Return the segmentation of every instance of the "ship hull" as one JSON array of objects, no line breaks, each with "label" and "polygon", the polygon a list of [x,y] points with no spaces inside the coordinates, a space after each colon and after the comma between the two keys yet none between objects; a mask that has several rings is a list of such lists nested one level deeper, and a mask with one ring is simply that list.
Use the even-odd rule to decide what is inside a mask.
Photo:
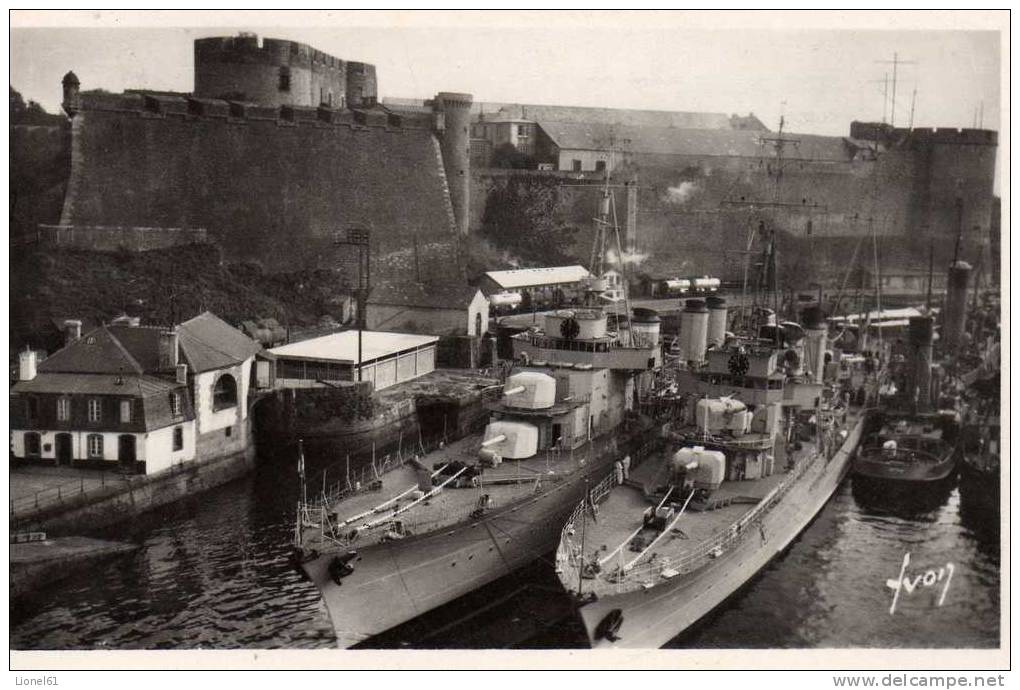
[{"label": "ship hull", "polygon": [[900,483],[909,483],[914,482],[921,483],[938,482],[949,478],[957,468],[957,455],[955,450],[938,463],[930,464],[913,464],[886,462],[879,458],[858,457],[853,464],[854,475],[876,481],[888,481]]},{"label": "ship hull", "polygon": [[302,563],[302,569],[320,591],[336,633],[338,646],[345,648],[364,642],[374,636],[477,589],[524,566],[555,549],[560,535],[560,527],[576,504],[584,497],[585,487],[600,480],[611,468],[613,457],[608,454],[574,476],[556,484],[549,484],[532,496],[477,520],[465,521],[436,532],[356,548],[357,555],[351,562],[353,571],[336,583],[329,573],[329,565],[336,554],[324,554]]},{"label": "ship hull", "polygon": [[[760,571],[776,556],[785,550],[810,523],[829,499],[848,472],[851,454],[860,439],[863,422],[857,421],[838,451],[827,463],[820,458],[762,521],[764,537],[751,534],[738,545],[695,572],[663,581],[649,588],[603,596],[578,606],[592,648],[658,648],[680,634],[721,604]],[[622,618],[614,642],[596,634],[601,622],[616,610]]]}]

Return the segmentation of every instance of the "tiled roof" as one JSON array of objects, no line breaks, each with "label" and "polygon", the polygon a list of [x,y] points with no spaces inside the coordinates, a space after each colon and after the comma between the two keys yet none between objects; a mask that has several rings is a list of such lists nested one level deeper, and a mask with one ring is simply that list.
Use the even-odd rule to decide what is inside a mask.
[{"label": "tiled roof", "polygon": [[191,370],[197,373],[231,366],[240,363],[253,356],[261,349],[260,345],[210,312],[206,312],[181,324],[178,330],[180,347],[185,359]]},{"label": "tiled roof", "polygon": [[123,375],[67,373],[38,373],[34,379],[17,382],[11,389],[11,393],[33,393],[115,395],[137,397],[144,397],[169,392],[182,387],[175,382],[144,375]]},{"label": "tiled roof", "polygon": [[455,282],[441,283],[420,283],[408,281],[392,281],[374,285],[367,304],[412,306],[459,310],[466,309],[477,293],[478,288]]},{"label": "tiled roof", "polygon": [[591,107],[476,102],[472,109],[477,115],[477,121],[488,121],[492,118],[513,118],[537,121],[549,121],[647,127],[663,127],[701,129],[728,130],[732,127],[730,117],[723,113],[668,111]]},{"label": "tiled roof", "polygon": [[[111,332],[109,327],[103,326],[87,333],[82,337],[59,350],[38,365],[38,372],[43,373],[123,374],[142,374],[144,370],[140,362],[132,356],[128,350]],[[146,328],[149,332],[159,333]]]},{"label": "tiled roof", "polygon": [[[539,125],[560,149],[593,150],[605,150],[611,147],[630,153],[679,155],[761,157],[774,155],[774,147],[770,144],[762,141],[763,133],[752,131],[619,126],[602,123],[577,123],[539,120]],[[785,147],[784,155],[789,159],[831,160],[846,161],[850,156],[843,138],[787,133],[783,137],[795,141]]]}]

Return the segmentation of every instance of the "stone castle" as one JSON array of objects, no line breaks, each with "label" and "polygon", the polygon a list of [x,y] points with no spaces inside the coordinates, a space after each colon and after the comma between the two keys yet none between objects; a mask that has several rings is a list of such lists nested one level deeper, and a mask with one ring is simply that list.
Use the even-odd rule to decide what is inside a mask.
[{"label": "stone castle", "polygon": [[[656,116],[655,111],[617,111],[610,122],[599,109],[501,105],[505,118],[482,112],[469,94],[439,93],[431,101],[379,100],[375,66],[336,58],[301,43],[244,35],[196,40],[194,92],[174,93],[139,90],[116,94],[82,88],[73,72],[63,79],[65,127],[23,128],[12,137],[12,168],[24,161],[44,164],[59,172],[12,191],[14,225],[24,232],[63,237],[87,246],[90,238],[132,234],[132,247],[164,246],[180,233],[199,231],[222,247],[225,258],[280,269],[332,261],[334,236],[353,226],[371,229],[373,259],[382,265],[414,243],[445,257],[416,272],[450,278],[449,261],[464,234],[478,230],[489,191],[513,178],[559,177],[570,221],[589,227],[599,186],[606,175],[635,185],[635,247],[651,257],[650,272],[724,272],[736,265],[719,247],[743,247],[748,227],[762,220],[791,236],[836,249],[835,263],[851,239],[876,233],[904,250],[902,261],[909,262],[918,237],[938,237],[940,252],[961,232],[966,246],[988,245],[995,214],[993,187],[997,134],[987,130],[901,129],[879,124],[853,123],[846,138],[768,132],[754,117]],[[502,122],[527,133],[534,170],[497,170],[479,167],[477,125]]]}]

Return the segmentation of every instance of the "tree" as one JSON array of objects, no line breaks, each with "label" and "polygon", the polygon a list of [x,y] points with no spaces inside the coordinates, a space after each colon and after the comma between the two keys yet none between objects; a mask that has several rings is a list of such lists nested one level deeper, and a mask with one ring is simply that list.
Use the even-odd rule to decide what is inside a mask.
[{"label": "tree", "polygon": [[48,114],[42,106],[33,100],[29,100],[26,104],[21,94],[11,86],[9,86],[10,120],[10,125],[53,125],[61,120],[60,116]]},{"label": "tree", "polygon": [[496,248],[504,250],[518,257],[522,262],[547,265],[571,260],[570,251],[577,228],[561,221],[558,180],[544,177],[510,176],[504,186],[498,186],[489,193],[483,215],[481,232]]},{"label": "tree", "polygon": [[503,143],[493,150],[490,166],[494,168],[515,169],[537,169],[537,162],[530,156],[518,151],[514,145],[509,143]]}]

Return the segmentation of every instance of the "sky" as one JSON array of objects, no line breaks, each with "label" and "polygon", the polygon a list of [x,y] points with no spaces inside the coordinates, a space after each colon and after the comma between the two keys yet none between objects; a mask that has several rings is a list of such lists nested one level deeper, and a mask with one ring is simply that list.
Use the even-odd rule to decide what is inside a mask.
[{"label": "sky", "polygon": [[[1001,45],[999,32],[986,30],[932,30],[930,26],[991,27],[986,15],[898,14],[735,13],[719,16],[708,13],[377,13],[325,13],[270,15],[255,13],[160,14],[156,13],[13,13],[11,35],[11,85],[52,112],[59,111],[61,77],[70,69],[78,75],[83,89],[102,88],[115,92],[130,88],[189,91],[193,88],[193,39],[245,31],[308,43],[339,58],[376,64],[381,97],[430,97],[439,91],[471,92],[476,100],[753,114],[774,130],[782,114],[788,131],[846,136],[851,120],[882,120],[884,106],[891,117],[892,57],[908,62],[897,67],[896,125],[908,125],[915,88],[913,125],[927,127],[972,127],[980,110],[984,128],[1000,128]],[[883,98],[883,79],[889,78],[888,101]]]}]

